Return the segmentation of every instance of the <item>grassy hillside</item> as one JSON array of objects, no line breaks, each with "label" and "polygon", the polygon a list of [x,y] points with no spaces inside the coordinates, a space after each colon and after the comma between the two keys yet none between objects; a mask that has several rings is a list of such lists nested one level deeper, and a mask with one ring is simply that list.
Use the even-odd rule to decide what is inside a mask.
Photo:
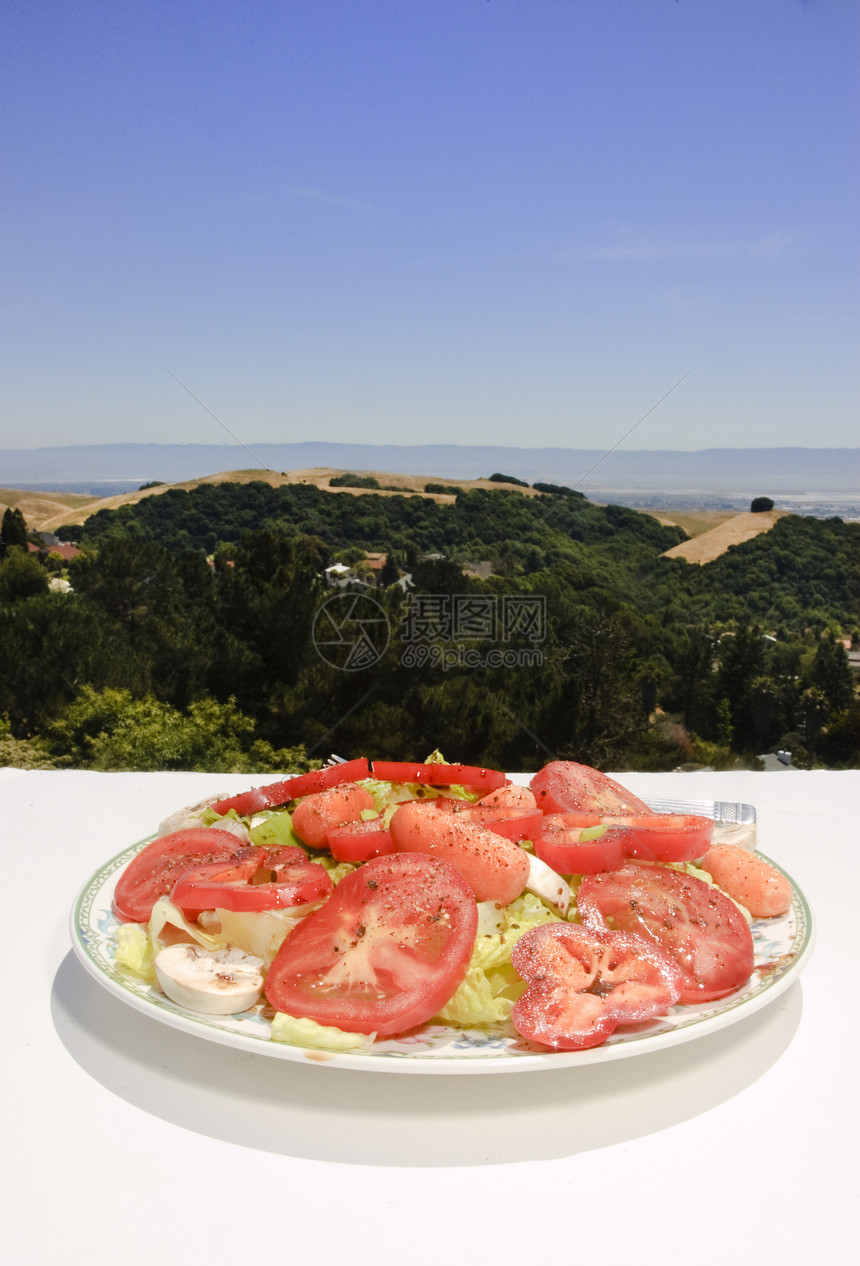
[{"label": "grassy hillside", "polygon": [[82,523],[94,509],[103,504],[100,499],[74,493],[46,492],[0,488],[0,518],[7,508],[20,509],[29,527],[34,530],[54,531],[53,526],[65,522]]},{"label": "grassy hillside", "polygon": [[772,529],[779,519],[785,517],[785,511],[770,510],[756,513],[749,512],[732,515],[691,539],[675,546],[668,551],[666,557],[683,559],[689,563],[704,564],[714,561],[731,548],[742,544]]},{"label": "grassy hillside", "polygon": [[[88,497],[79,495],[0,490],[0,512],[7,506],[19,506],[32,529],[52,532],[62,525],[79,525],[99,510],[130,506],[172,490],[187,491],[206,485],[226,483],[245,484],[259,481],[273,487],[300,485],[318,488],[336,494],[364,495],[369,489],[330,487],[331,479],[349,473],[326,467],[282,473],[257,469],[227,471],[173,484],[165,483],[105,498]],[[381,486],[379,495],[425,495],[443,503],[452,500],[458,488],[486,488],[515,487],[486,480],[464,481],[363,470],[358,474],[375,478]],[[451,493],[424,493],[427,483],[451,488]],[[515,491],[530,498],[539,495],[534,489],[517,486]]]},{"label": "grassy hillside", "polygon": [[[331,467],[324,467],[280,473],[258,469],[225,471],[178,483],[166,483],[105,498],[71,493],[0,489],[0,516],[7,507],[19,507],[32,530],[54,532],[63,525],[83,525],[89,517],[103,509],[115,509],[175,490],[189,491],[206,484],[263,482],[275,487],[293,484],[315,487],[334,494],[367,495],[370,489],[331,486],[331,480],[348,473]],[[506,488],[528,497],[540,495],[534,488],[482,480],[458,480],[373,470],[356,472],[361,475],[374,477],[381,486],[377,491],[381,496],[410,495],[430,496],[438,504],[452,503],[458,489],[469,490],[480,488],[495,490]],[[733,521],[746,518],[727,511],[673,511],[658,509],[641,510],[665,526],[678,526],[688,538],[693,539]],[[742,539],[739,530],[729,529],[724,538],[709,537],[708,551],[710,558]],[[773,525],[765,516],[758,516],[757,528],[763,532]],[[450,488],[450,492],[424,492],[428,484],[433,488]]]}]

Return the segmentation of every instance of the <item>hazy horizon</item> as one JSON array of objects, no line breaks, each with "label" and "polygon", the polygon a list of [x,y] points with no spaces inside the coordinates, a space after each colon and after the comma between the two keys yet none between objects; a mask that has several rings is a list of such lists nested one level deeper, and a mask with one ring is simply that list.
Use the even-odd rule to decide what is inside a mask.
[{"label": "hazy horizon", "polygon": [[532,483],[536,481],[568,485],[587,494],[611,491],[717,492],[733,497],[791,494],[792,498],[838,496],[860,502],[860,449],[792,448],[707,449],[694,452],[633,450],[613,451],[484,445],[403,445],[335,444],[322,441],[306,441],[295,444],[215,445],[140,443],[123,443],[0,450],[0,487],[115,481],[133,485],[152,480],[180,482],[238,470],[258,469],[275,473],[316,469],[350,470],[471,480],[501,473]]}]

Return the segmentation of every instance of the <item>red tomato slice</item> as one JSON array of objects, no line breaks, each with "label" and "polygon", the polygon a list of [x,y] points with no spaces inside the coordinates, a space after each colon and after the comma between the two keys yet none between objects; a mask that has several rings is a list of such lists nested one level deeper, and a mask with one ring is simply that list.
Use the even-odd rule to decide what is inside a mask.
[{"label": "red tomato slice", "polygon": [[349,783],[307,796],[292,811],[292,827],[303,842],[316,849],[327,849],[327,833],[334,827],[361,820],[361,812],[374,809],[373,797],[368,790],[353,783]]},{"label": "red tomato slice", "polygon": [[230,832],[214,828],[188,828],[160,837],[149,844],[134,857],[119,877],[113,899],[113,911],[121,920],[133,922],[148,922],[156,900],[170,894],[178,879],[189,870],[207,862],[226,862],[247,852],[248,846]]},{"label": "red tomato slice", "polygon": [[604,932],[610,927],[642,936],[677,961],[684,977],[679,1002],[688,1003],[708,1001],[727,995],[744,984],[754,970],[753,943],[750,928],[735,904],[717,889],[692,876],[657,865],[633,862],[616,871],[584,877],[577,893],[577,905],[582,923],[593,931]]},{"label": "red tomato slice", "polygon": [[[558,833],[573,832],[602,824],[619,832],[618,838],[624,841],[623,857],[665,862],[686,862],[701,858],[707,850],[713,833],[713,819],[692,815],[675,815],[650,812],[636,815],[627,815],[578,811],[567,811],[563,813],[547,813],[544,817],[544,836],[554,836]],[[598,869],[614,869],[618,867],[611,866]]]},{"label": "red tomato slice", "polygon": [[512,1016],[514,1026],[522,1036],[555,1049],[578,1050],[600,1045],[620,1024],[639,1022],[665,1013],[680,997],[681,973],[674,961],[640,937],[625,933],[596,933],[576,924],[554,923],[535,927],[518,941],[512,952],[512,964],[529,986],[515,1004]]},{"label": "red tomato slice", "polygon": [[391,835],[398,850],[403,852],[426,853],[442,856],[465,877],[478,901],[492,900],[507,906],[524,891],[529,875],[529,856],[515,844],[481,825],[460,820],[459,814],[437,808],[434,801],[411,801],[397,807],[390,823]]},{"label": "red tomato slice", "polygon": [[708,850],[713,833],[714,821],[709,818],[692,815],[677,815],[650,813],[646,815],[608,817],[603,820],[625,833],[627,856],[643,860],[656,860],[662,862],[685,862],[701,858]]},{"label": "red tomato slice", "polygon": [[555,761],[548,764],[531,779],[530,784],[538,805],[547,813],[583,811],[601,814],[646,814],[651,812],[646,804],[607,775],[590,767],[567,761]]},{"label": "red tomato slice", "polygon": [[601,835],[595,838],[582,840],[583,829],[576,828],[548,831],[534,839],[534,848],[536,856],[561,875],[584,875],[616,870],[623,866],[627,855],[625,849],[626,841],[625,834],[617,829],[609,828]]},{"label": "red tomato slice", "polygon": [[596,826],[605,825],[610,821],[618,821],[618,817],[611,817],[598,812],[569,810],[562,812],[545,812],[544,817],[544,835],[550,832],[584,830]]},{"label": "red tomato slice", "polygon": [[533,792],[527,787],[517,784],[509,783],[504,786],[493,791],[484,796],[478,801],[478,805],[484,807],[526,808],[533,809],[537,806]]},{"label": "red tomato slice", "polygon": [[351,823],[328,830],[327,841],[332,856],[336,860],[356,863],[366,861],[373,857],[397,851],[389,831],[382,824],[381,818]]},{"label": "red tomato slice", "polygon": [[533,839],[542,826],[544,815],[539,809],[533,808],[484,805],[480,803],[475,804],[449,799],[440,799],[432,802],[440,811],[455,815],[459,821],[473,823],[484,827],[512,841]]},{"label": "red tomato slice", "polygon": [[266,995],[274,1009],[354,1032],[396,1035],[432,1018],[456,991],[470,959],[478,926],[475,899],[461,875],[440,858],[423,855],[400,854],[373,859],[341,880],[326,904],[305,919],[286,937],[267,976]]},{"label": "red tomato slice", "polygon": [[[203,910],[223,909],[240,912],[250,912],[306,906],[324,899],[332,892],[332,879],[321,865],[308,859],[303,850],[293,845],[267,852],[261,849],[247,850],[252,856],[225,862],[207,863],[188,872],[180,878],[170,894],[173,903],[193,918]],[[273,877],[254,883],[250,882],[261,875]]]},{"label": "red tomato slice", "polygon": [[233,810],[240,816],[248,816],[266,809],[286,804],[292,800],[325,790],[342,783],[354,782],[370,776],[370,767],[366,758],[360,758],[291,777],[220,801],[212,806],[215,812],[223,816]]},{"label": "red tomato slice", "polygon": [[458,764],[430,764],[384,761],[372,761],[372,776],[380,780],[402,783],[417,783],[434,786],[464,785],[474,790],[490,791],[504,786],[507,781],[505,774],[500,771]]}]

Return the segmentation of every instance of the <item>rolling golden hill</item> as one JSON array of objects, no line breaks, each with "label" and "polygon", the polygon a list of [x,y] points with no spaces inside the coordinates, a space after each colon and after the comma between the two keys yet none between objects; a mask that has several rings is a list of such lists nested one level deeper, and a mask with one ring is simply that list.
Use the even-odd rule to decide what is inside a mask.
[{"label": "rolling golden hill", "polygon": [[[205,484],[264,482],[272,486],[296,484],[314,486],[332,494],[365,495],[371,492],[383,496],[407,495],[428,497],[441,504],[454,502],[457,488],[498,490],[505,489],[532,497],[540,495],[534,488],[488,480],[463,480],[375,471],[351,472],[356,474],[374,476],[383,488],[379,489],[330,487],[330,478],[347,473],[333,468],[315,468],[282,473],[256,468],[221,472],[184,482],[161,484],[105,498],[72,493],[46,492],[0,488],[0,515],[9,507],[20,509],[30,530],[52,532],[64,525],[80,525],[99,510],[135,504],[148,497],[161,495],[173,489],[188,491]],[[742,513],[711,511],[674,513],[669,510],[643,510],[663,524],[680,526],[690,538],[664,555],[702,564],[716,558],[729,547],[769,530],[784,512]],[[427,483],[451,487],[451,493],[424,492]]]},{"label": "rolling golden hill", "polygon": [[[717,558],[733,545],[740,544],[772,529],[775,523],[788,512],[772,510],[756,513],[748,512],[735,514],[713,527],[665,552],[664,557],[681,558],[691,563],[705,564]],[[670,520],[660,519],[664,523]]]},{"label": "rolling golden hill", "polygon": [[[415,476],[375,471],[352,472],[363,476],[371,475],[388,488],[373,489],[330,487],[330,479],[345,472],[331,468],[317,468],[280,473],[258,469],[221,472],[185,482],[162,484],[105,498],[90,497],[86,495],[0,489],[0,516],[8,506],[20,509],[30,529],[51,532],[66,524],[81,524],[98,511],[137,503],[147,497],[161,495],[173,489],[189,491],[204,484],[264,482],[272,486],[298,484],[315,486],[333,494],[367,495],[370,491],[383,496],[412,495],[429,497],[440,503],[453,502],[457,488],[509,489],[530,497],[539,495],[534,489],[485,479],[470,481],[439,477]],[[451,494],[423,492],[426,483],[451,486]]]}]

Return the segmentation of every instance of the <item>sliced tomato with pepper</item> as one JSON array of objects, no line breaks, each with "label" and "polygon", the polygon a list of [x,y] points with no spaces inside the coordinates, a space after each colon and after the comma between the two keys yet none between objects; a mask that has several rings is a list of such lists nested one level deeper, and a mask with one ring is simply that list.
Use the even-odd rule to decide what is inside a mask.
[{"label": "sliced tomato with pepper", "polygon": [[583,830],[605,825],[610,821],[617,822],[619,818],[599,812],[580,810],[568,810],[563,812],[545,812],[543,822],[544,834],[552,832],[572,830]]},{"label": "sliced tomato with pepper", "polygon": [[[624,847],[622,857],[665,862],[685,862],[701,858],[710,846],[714,824],[713,819],[696,815],[662,814],[650,811],[646,814],[627,815],[571,810],[562,813],[548,813],[544,815],[543,836],[549,839],[566,837],[574,841],[576,831],[585,831],[602,824],[613,831],[613,838],[623,842]],[[611,866],[599,869],[615,869]]]},{"label": "sliced tomato with pepper", "polygon": [[478,803],[474,804],[447,798],[441,798],[432,802],[438,810],[452,814],[460,821],[473,823],[487,828],[495,833],[513,841],[532,839],[542,826],[544,815],[539,809],[533,808],[485,805]]},{"label": "sliced tomato with pepper", "polygon": [[372,765],[372,778],[399,783],[413,783],[439,787],[444,786],[461,785],[476,791],[488,792],[506,785],[507,779],[504,773],[496,770],[459,764],[395,762],[373,760]]},{"label": "sliced tomato with pepper", "polygon": [[554,761],[547,764],[531,779],[529,784],[538,805],[547,813],[577,811],[601,814],[649,814],[650,810],[647,804],[607,775],[591,767],[568,761]]},{"label": "sliced tomato with pepper", "polygon": [[320,850],[327,849],[327,833],[335,827],[360,821],[363,812],[371,812],[374,808],[373,797],[367,789],[354,783],[348,783],[306,796],[292,811],[292,827],[297,836],[310,847]]},{"label": "sliced tomato with pepper", "polygon": [[437,801],[412,801],[398,806],[391,819],[389,829],[397,849],[402,852],[425,853],[443,857],[465,877],[478,901],[493,900],[503,906],[509,904],[522,894],[529,879],[529,855],[519,846],[481,825],[460,820],[460,815],[437,807]]},{"label": "sliced tomato with pepper", "polygon": [[534,794],[528,787],[513,783],[507,783],[503,787],[495,789],[482,797],[477,803],[480,807],[517,808],[536,809],[536,802]]},{"label": "sliced tomato with pepper", "polygon": [[640,862],[628,862],[621,870],[584,877],[577,893],[577,905],[582,924],[597,933],[612,929],[638,934],[674,959],[682,971],[683,983],[679,1002],[688,1003],[711,1001],[733,992],[748,980],[754,968],[753,942],[749,925],[737,906],[717,889],[684,872]]},{"label": "sliced tomato with pepper", "polygon": [[342,783],[359,781],[370,776],[370,768],[368,760],[362,757],[284,779],[219,801],[212,806],[215,812],[223,816],[233,810],[239,817],[248,816],[266,809],[284,805],[295,799],[328,789]]},{"label": "sliced tomato with pepper", "polygon": [[451,997],[465,974],[471,955],[477,928],[477,905],[463,877],[443,859],[421,854],[397,854],[373,859],[341,880],[326,903],[296,926],[283,942],[268,974],[265,988],[268,1001],[277,1010],[349,1031],[387,1036],[403,1032],[432,1018]]},{"label": "sliced tomato with pepper", "polygon": [[607,816],[604,821],[625,834],[627,856],[632,858],[665,862],[686,862],[701,858],[708,850],[713,833],[714,823],[713,819],[696,815],[686,815],[650,813],[646,815],[630,816]]},{"label": "sliced tomato with pepper", "polygon": [[117,882],[112,903],[114,912],[123,921],[144,923],[149,920],[153,906],[159,898],[169,895],[177,882],[186,872],[204,863],[214,862],[221,863],[228,862],[247,853],[248,846],[233,833],[216,828],[185,828],[158,838],[147,845],[124,869]]},{"label": "sliced tomato with pepper", "polygon": [[619,1025],[640,1022],[663,1014],[678,1000],[681,990],[681,972],[673,960],[640,936],[619,932],[594,931],[578,925],[560,922],[535,927],[518,941],[512,952],[512,965],[529,986],[514,1005],[512,1020],[515,1028],[523,1037],[554,1049],[579,1050],[601,1045]]},{"label": "sliced tomato with pepper", "polygon": [[220,862],[210,862],[190,870],[181,877],[171,892],[172,903],[192,917],[204,910],[224,909],[239,912],[252,912],[308,906],[329,896],[333,887],[332,880],[323,866],[309,859],[303,850],[296,846],[288,846],[275,850],[247,849],[248,856]]},{"label": "sliced tomato with pepper", "polygon": [[534,839],[534,850],[537,857],[562,875],[584,875],[615,870],[623,866],[627,856],[625,833],[613,828],[603,828],[599,826],[587,829],[577,828],[564,828],[546,831]]},{"label": "sliced tomato with pepper", "polygon": [[397,851],[390,833],[384,826],[381,817],[350,823],[330,829],[327,833],[327,843],[332,856],[337,861],[358,863],[366,861],[373,857]]}]

